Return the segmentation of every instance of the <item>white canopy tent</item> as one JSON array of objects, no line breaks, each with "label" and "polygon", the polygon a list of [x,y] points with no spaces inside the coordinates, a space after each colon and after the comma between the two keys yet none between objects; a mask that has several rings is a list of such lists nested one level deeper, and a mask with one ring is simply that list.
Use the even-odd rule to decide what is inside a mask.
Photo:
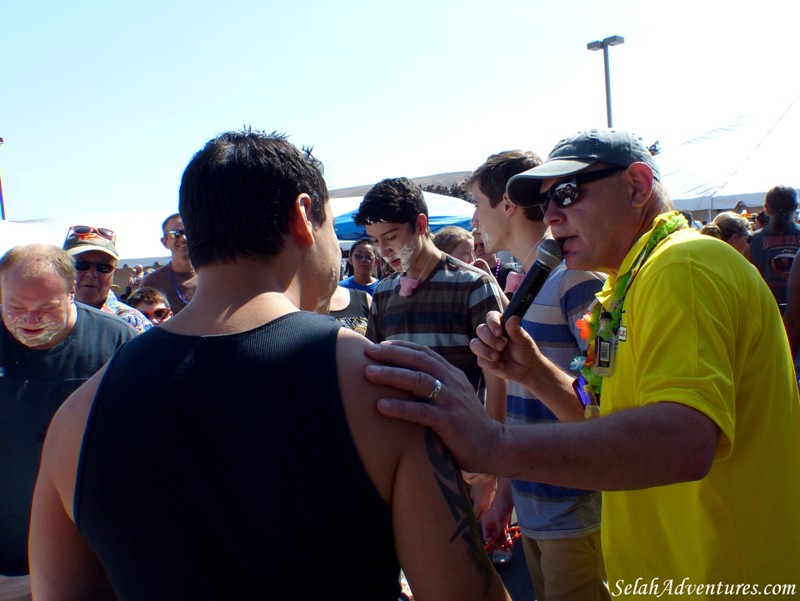
[{"label": "white canopy tent", "polygon": [[656,158],[661,170],[662,180],[676,208],[680,210],[715,212],[743,207],[757,208],[763,205],[765,193],[775,185],[787,185],[800,189],[800,153],[797,149],[800,132],[800,96],[788,102],[761,111],[743,115],[728,124],[713,128],[680,144],[664,148]]},{"label": "white canopy tent", "polygon": [[[159,242],[162,235],[161,225],[170,212],[162,210],[112,213],[94,213],[25,221],[0,221],[0,256],[14,246],[39,242],[62,246],[71,225],[83,225],[108,228],[116,232],[116,246],[120,254],[119,267],[132,266],[138,263],[147,266],[157,263],[163,266],[170,260],[170,252]],[[425,197],[429,210],[431,228],[435,231],[445,225],[458,225],[467,228],[474,212],[474,206],[462,199],[425,192]],[[352,221],[352,215],[358,208],[363,197],[331,198],[331,204],[335,219],[335,226],[341,247],[347,251],[352,242],[363,235],[363,228],[357,228]]]},{"label": "white canopy tent", "polygon": [[54,243],[51,239],[52,237],[46,228],[39,225],[31,223],[0,220],[0,256],[12,247],[38,242]]},{"label": "white canopy tent", "polygon": [[166,264],[170,258],[170,252],[159,242],[162,236],[161,223],[169,215],[169,211],[158,210],[115,213],[96,213],[18,222],[8,221],[0,221],[0,255],[16,245],[38,243],[45,243],[62,246],[71,225],[84,225],[109,228],[116,233],[116,247],[120,254],[119,267],[130,266],[139,263],[143,265]]}]

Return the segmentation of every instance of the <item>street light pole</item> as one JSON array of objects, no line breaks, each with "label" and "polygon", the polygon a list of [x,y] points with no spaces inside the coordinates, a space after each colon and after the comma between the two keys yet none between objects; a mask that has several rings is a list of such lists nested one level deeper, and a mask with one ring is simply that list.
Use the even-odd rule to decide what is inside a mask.
[{"label": "street light pole", "polygon": [[619,45],[624,43],[624,37],[615,35],[604,39],[601,41],[594,41],[587,44],[587,49],[594,51],[602,49],[604,58],[605,78],[606,101],[607,111],[607,121],[609,129],[613,126],[612,119],[610,80],[610,73],[608,47]]},{"label": "street light pole", "polygon": [[[3,195],[2,188],[2,180],[0,175],[0,220],[4,220],[6,219],[5,215],[5,211]],[[0,136],[0,147],[4,143],[4,139]]]}]

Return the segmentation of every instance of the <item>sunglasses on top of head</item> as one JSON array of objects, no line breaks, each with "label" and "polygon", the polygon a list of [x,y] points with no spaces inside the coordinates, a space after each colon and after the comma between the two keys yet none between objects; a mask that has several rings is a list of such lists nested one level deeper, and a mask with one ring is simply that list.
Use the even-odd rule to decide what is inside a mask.
[{"label": "sunglasses on top of head", "polygon": [[115,270],[115,266],[107,263],[94,262],[81,260],[75,260],[75,266],[78,271],[89,271],[94,266],[98,274],[110,274]]},{"label": "sunglasses on top of head", "polygon": [[113,243],[115,243],[115,232],[110,229],[101,227],[97,228],[83,225],[76,225],[69,228],[68,237],[73,236],[80,238],[84,238],[98,236],[109,240]]},{"label": "sunglasses on top of head", "polygon": [[625,171],[628,167],[617,166],[595,171],[578,173],[558,182],[554,185],[546,192],[542,194],[542,210],[546,211],[550,201],[554,203],[556,207],[561,208],[569,207],[579,200],[580,196],[579,185],[603,179],[621,171]]}]

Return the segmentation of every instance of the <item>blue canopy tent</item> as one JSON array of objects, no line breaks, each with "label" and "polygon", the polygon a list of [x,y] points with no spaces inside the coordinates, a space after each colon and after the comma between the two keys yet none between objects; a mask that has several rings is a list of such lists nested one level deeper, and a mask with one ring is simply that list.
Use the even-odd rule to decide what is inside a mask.
[{"label": "blue canopy tent", "polygon": [[[459,226],[471,231],[470,222],[474,213],[474,205],[462,199],[428,192],[424,192],[429,214],[429,227],[434,233],[445,226],[452,225]],[[335,217],[334,225],[337,237],[342,247],[348,249],[353,241],[366,236],[365,228],[357,226],[353,221],[353,217],[357,211],[363,197],[331,198],[332,207]]]}]

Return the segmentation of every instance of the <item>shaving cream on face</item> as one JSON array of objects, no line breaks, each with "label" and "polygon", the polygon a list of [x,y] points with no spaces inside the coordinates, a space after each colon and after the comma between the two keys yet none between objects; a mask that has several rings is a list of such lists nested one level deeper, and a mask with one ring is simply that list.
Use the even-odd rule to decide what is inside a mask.
[{"label": "shaving cream on face", "polygon": [[491,247],[491,238],[490,234],[487,233],[489,232],[481,232],[480,236],[484,247],[484,252],[490,252],[489,250]]},{"label": "shaving cream on face", "polygon": [[407,272],[411,265],[411,260],[413,255],[416,250],[416,246],[409,242],[404,245],[397,253],[397,255],[401,263],[401,272]]}]

